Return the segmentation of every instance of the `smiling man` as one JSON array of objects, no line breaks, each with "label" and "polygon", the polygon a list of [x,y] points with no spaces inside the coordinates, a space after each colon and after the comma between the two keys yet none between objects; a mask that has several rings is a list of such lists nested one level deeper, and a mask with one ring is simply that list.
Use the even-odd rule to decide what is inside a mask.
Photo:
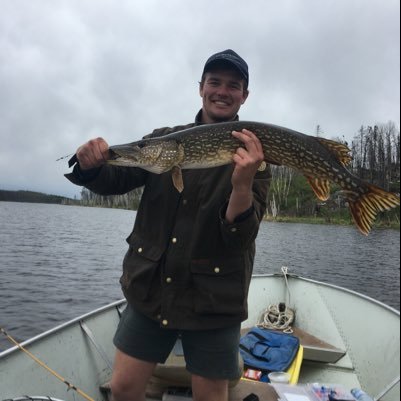
[{"label": "smiling man", "polygon": [[[184,189],[180,194],[173,186],[170,173],[156,174],[137,168],[118,167],[105,164],[109,156],[108,145],[101,137],[90,141],[76,150],[78,163],[68,178],[75,183],[103,195],[124,193],[143,185],[144,191],[136,217],[134,230],[127,239],[129,247],[124,259],[121,285],[128,302],[113,341],[117,348],[111,386],[114,401],[144,401],[146,386],[157,364],[165,362],[179,336],[182,341],[188,371],[192,374],[192,388],[195,401],[228,401],[228,381],[240,377],[238,357],[241,322],[247,318],[247,297],[252,273],[255,250],[255,239],[266,208],[266,199],[270,177],[268,169],[258,171],[264,156],[260,142],[251,131],[232,132],[244,145],[233,155],[233,164],[214,168],[183,171]],[[205,65],[200,84],[200,93],[203,105],[196,117],[195,123],[172,128],[156,129],[149,137],[161,136],[196,125],[237,120],[240,107],[247,100],[249,75],[247,63],[231,49],[210,56]]]},{"label": "smiling man", "polygon": [[248,82],[249,78],[247,65],[240,57],[230,50],[214,55],[206,62],[200,85],[200,94],[203,100],[202,118],[202,122],[207,123],[211,123],[228,121],[236,119],[238,110],[245,102],[248,96]]}]

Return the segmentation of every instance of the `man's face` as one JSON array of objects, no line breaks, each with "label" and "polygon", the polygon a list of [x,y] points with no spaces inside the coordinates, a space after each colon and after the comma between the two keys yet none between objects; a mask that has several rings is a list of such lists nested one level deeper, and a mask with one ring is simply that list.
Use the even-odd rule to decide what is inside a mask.
[{"label": "man's face", "polygon": [[215,123],[233,120],[236,116],[241,106],[248,97],[248,91],[244,88],[245,82],[241,76],[236,70],[220,68],[206,73],[204,80],[200,86],[200,95],[203,101],[202,116],[204,123]]}]

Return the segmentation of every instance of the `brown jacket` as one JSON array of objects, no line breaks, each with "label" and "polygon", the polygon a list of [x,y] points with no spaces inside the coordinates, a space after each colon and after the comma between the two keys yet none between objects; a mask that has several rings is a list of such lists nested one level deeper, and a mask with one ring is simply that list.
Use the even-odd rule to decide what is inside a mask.
[{"label": "brown jacket", "polygon": [[[200,170],[183,170],[184,191],[180,194],[173,186],[170,172],[158,175],[140,169],[105,165],[88,183],[78,177],[77,170],[65,176],[77,185],[84,185],[92,191],[104,195],[125,193],[137,187],[144,186],[143,196],[138,210],[133,231],[127,239],[129,247],[123,262],[123,273],[120,280],[124,294],[129,302],[139,311],[151,318],[159,321],[162,327],[178,329],[195,330],[221,328],[239,323],[247,318],[247,296],[252,273],[255,250],[254,242],[266,208],[266,200],[270,177],[269,169],[257,173],[253,186],[254,196],[253,207],[241,216],[232,224],[228,224],[224,218],[231,190],[232,165]],[[155,130],[151,136],[160,136],[196,125],[189,124],[185,126]]]}]

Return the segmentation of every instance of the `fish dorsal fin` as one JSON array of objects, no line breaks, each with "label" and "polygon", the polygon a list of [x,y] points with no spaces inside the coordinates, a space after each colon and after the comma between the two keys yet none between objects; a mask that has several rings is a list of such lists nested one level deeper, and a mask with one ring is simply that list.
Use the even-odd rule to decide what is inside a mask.
[{"label": "fish dorsal fin", "polygon": [[319,200],[324,201],[328,200],[330,196],[330,181],[321,178],[310,176],[306,176],[307,179],[315,194],[318,198]]},{"label": "fish dorsal fin", "polygon": [[352,160],[351,151],[348,147],[347,145],[331,140],[330,140],[323,138],[317,137],[316,140],[323,146],[333,154],[338,161],[339,162],[345,167],[349,165],[349,164]]}]

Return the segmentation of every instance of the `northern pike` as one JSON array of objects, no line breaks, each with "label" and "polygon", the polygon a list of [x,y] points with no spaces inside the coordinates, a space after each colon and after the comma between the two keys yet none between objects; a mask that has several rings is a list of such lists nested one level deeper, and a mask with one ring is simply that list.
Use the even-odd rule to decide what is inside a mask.
[{"label": "northern pike", "polygon": [[181,169],[200,169],[220,166],[232,163],[232,158],[238,147],[244,147],[243,143],[232,136],[232,131],[250,130],[257,136],[262,145],[266,163],[289,167],[303,174],[307,179],[318,199],[325,202],[330,196],[330,182],[336,183],[341,189],[348,202],[351,214],[356,225],[363,234],[368,235],[378,212],[391,209],[400,204],[399,196],[388,192],[353,175],[346,167],[351,161],[350,149],[345,145],[331,140],[307,135],[279,126],[256,122],[236,121],[234,122],[200,125],[159,137],[146,138],[132,143],[110,147],[110,157],[109,164],[122,166],[137,167],[159,174],[171,171],[174,186],[181,192],[184,186]]}]

